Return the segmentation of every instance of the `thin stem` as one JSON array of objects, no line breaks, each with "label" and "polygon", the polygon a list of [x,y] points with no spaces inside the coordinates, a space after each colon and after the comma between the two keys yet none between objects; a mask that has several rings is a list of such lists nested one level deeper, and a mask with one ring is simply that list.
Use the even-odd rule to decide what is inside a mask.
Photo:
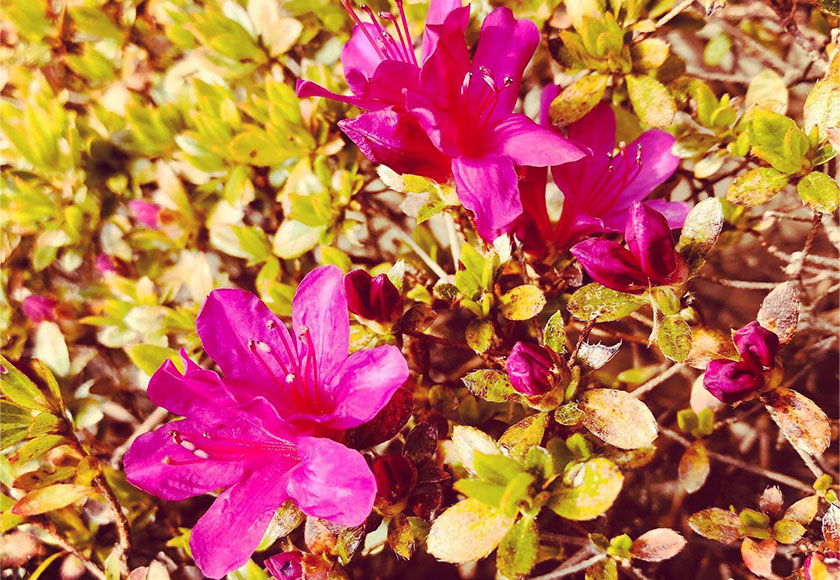
[{"label": "thin stem", "polygon": [[82,554],[79,550],[60,535],[51,522],[31,521],[30,524],[45,533],[56,546],[78,558],[85,568],[98,580],[106,580],[106,576],[103,570],[88,558]]},{"label": "thin stem", "polygon": [[642,396],[679,372],[683,368],[682,364],[678,363],[669,367],[665,371],[649,380],[631,392],[632,395],[638,398]]},{"label": "thin stem", "polygon": [[607,555],[606,553],[600,553],[574,565],[568,565],[568,561],[553,571],[543,575],[532,577],[531,580],[553,580],[569,576],[585,570],[590,566],[606,559]]},{"label": "thin stem", "polygon": [[152,430],[164,421],[170,412],[163,408],[157,408],[140,424],[126,441],[114,450],[110,464],[112,468],[117,469],[119,468],[122,458],[136,439],[140,436]]},{"label": "thin stem", "polygon": [[449,275],[411,238],[411,236],[399,229],[394,229],[396,236],[413,250],[439,278],[445,281],[449,279]]},{"label": "thin stem", "polygon": [[457,272],[459,268],[459,263],[461,259],[461,254],[460,241],[457,234],[454,219],[450,213],[444,211],[443,216],[448,234],[454,269]]},{"label": "thin stem", "polygon": [[768,282],[752,281],[734,280],[722,278],[710,274],[708,275],[700,276],[700,279],[711,281],[724,286],[743,289],[760,290],[771,290],[777,287],[782,282]]},{"label": "thin stem", "polygon": [[[737,468],[757,474],[777,482],[808,493],[814,493],[812,487],[792,477],[769,470],[720,454],[710,451],[706,451],[709,457]],[[691,442],[677,433],[667,428],[661,428],[662,434],[669,438],[678,442],[684,446],[688,447]]]}]

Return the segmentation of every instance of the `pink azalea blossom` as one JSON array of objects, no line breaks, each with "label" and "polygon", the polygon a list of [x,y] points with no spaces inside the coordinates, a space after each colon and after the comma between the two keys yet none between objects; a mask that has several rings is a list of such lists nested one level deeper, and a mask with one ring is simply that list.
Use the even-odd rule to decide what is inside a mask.
[{"label": "pink azalea blossom", "polygon": [[724,403],[733,404],[753,397],[765,386],[765,370],[772,368],[780,345],[778,335],[764,328],[755,320],[734,333],[733,339],[741,358],[740,362],[727,359],[716,359],[709,362],[704,378],[704,387],[715,397]]},{"label": "pink azalea blossom", "polygon": [[529,395],[538,395],[543,394],[550,390],[553,384],[552,368],[554,364],[549,352],[541,346],[522,342],[517,342],[513,347],[506,361],[507,370],[512,386],[517,392]]},{"label": "pink azalea blossom", "polygon": [[160,207],[153,203],[142,200],[133,200],[128,203],[129,208],[132,213],[133,217],[151,229],[160,229]]},{"label": "pink azalea blossom", "polygon": [[110,272],[117,272],[117,264],[114,258],[106,254],[99,254],[95,261],[95,266],[98,272],[103,275]]},{"label": "pink azalea blossom", "polygon": [[[398,34],[402,42],[398,44],[371,12],[372,25],[357,20],[357,28],[341,56],[350,89],[367,100],[339,99],[370,109],[356,118],[340,121],[339,126],[373,162],[386,164],[397,172],[419,174],[442,182],[453,179],[460,202],[475,215],[476,229],[487,240],[506,230],[521,213],[516,166],[553,166],[580,159],[585,153],[556,132],[540,126],[526,116],[512,112],[518,98],[521,77],[541,38],[534,22],[515,19],[509,8],[499,7],[484,20],[475,54],[471,59],[464,35],[469,18],[469,6],[460,7],[460,0],[433,0],[427,18],[419,62],[415,58],[410,39]],[[320,95],[336,98],[324,90],[302,82],[297,88],[300,96]],[[401,31],[394,17],[384,17],[382,22],[394,21],[396,30]]]},{"label": "pink azalea blossom", "polygon": [[[615,117],[609,103],[602,102],[583,118],[569,126],[567,131],[569,139],[588,153],[582,159],[550,169],[554,182],[563,194],[563,207],[559,219],[553,223],[549,216],[546,197],[546,171],[539,169],[528,169],[520,189],[525,213],[516,231],[529,253],[540,255],[563,251],[578,240],[593,233],[622,232],[626,226],[631,205],[646,198],[654,189],[670,178],[679,164],[679,159],[670,152],[675,140],[670,134],[660,130],[648,130],[632,143],[615,153]],[[688,204],[651,199],[645,203],[665,215],[672,228],[681,227],[688,210]],[[542,94],[542,122],[548,123],[547,110],[559,89],[551,84]]]},{"label": "pink azalea blossom", "polygon": [[51,321],[55,321],[55,310],[58,304],[54,299],[44,296],[32,294],[23,299],[21,306],[22,310],[25,316],[35,323],[39,323],[46,320]]},{"label": "pink azalea blossom", "polygon": [[671,230],[665,216],[643,203],[636,201],[630,209],[625,234],[627,249],[615,241],[602,238],[590,238],[573,246],[570,251],[578,260],[586,272],[597,282],[607,287],[621,292],[642,293],[651,286],[679,284],[687,279],[688,269],[686,262],[676,250]]},{"label": "pink azalea blossom", "polygon": [[341,444],[344,431],[373,419],[408,377],[407,364],[399,349],[388,345],[349,354],[349,321],[342,272],[333,265],[312,270],[301,283],[293,301],[292,333],[254,294],[239,290],[214,290],[208,297],[195,323],[205,351],[218,364],[222,375],[198,367],[182,353],[186,372],[180,373],[170,360],[153,375],[147,391],[151,401],[184,418],[137,438],[125,459],[126,476],[133,485],[169,501],[181,500],[220,489],[224,490],[192,530],[190,545],[195,561],[206,576],[217,579],[244,564],[260,542],[276,509],[290,497],[304,513],[350,527],[364,522],[371,510],[376,492],[376,481],[362,454]]}]

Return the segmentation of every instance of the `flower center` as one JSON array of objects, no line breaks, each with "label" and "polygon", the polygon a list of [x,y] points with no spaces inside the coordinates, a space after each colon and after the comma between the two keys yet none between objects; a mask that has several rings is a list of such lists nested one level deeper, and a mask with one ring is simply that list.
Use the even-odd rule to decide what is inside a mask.
[{"label": "flower center", "polygon": [[[500,83],[496,81],[493,71],[480,64],[477,74],[470,70],[465,76],[460,91],[460,118],[463,124],[460,137],[463,146],[467,143],[480,146],[483,140],[477,137],[484,130],[492,127],[497,106],[505,91],[514,84],[514,79],[509,76],[505,76]],[[473,82],[476,76],[483,82],[480,83]],[[464,147],[469,151],[469,147]]]},{"label": "flower center", "polygon": [[[266,323],[268,329],[276,332],[283,350],[278,352],[270,345],[260,340],[250,339],[247,345],[258,361],[281,387],[282,393],[291,395],[290,403],[297,409],[306,412],[323,413],[325,406],[320,387],[320,380],[315,347],[308,328],[302,328],[297,341],[293,343],[285,330],[281,330],[275,321],[271,320]],[[269,357],[280,369],[282,377],[277,377],[276,371],[265,357]]]},{"label": "flower center", "polygon": [[[378,55],[383,60],[391,60],[419,66],[418,62],[414,53],[413,44],[402,0],[395,0],[400,14],[399,22],[392,13],[382,11],[378,13],[378,19],[371,8],[363,4],[359,6],[368,16],[376,32],[375,36],[370,32],[353,8],[350,0],[342,0],[341,4],[360,28]],[[386,29],[388,21],[393,24],[399,39],[399,43]]]}]

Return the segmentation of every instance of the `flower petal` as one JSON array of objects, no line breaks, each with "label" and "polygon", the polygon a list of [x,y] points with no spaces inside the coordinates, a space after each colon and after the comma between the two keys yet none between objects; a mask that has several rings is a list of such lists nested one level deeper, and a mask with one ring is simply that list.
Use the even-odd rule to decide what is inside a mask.
[{"label": "flower petal", "polygon": [[412,116],[401,114],[392,109],[388,108],[362,114],[355,118],[339,121],[338,125],[372,162],[383,164],[398,172],[425,176],[440,182],[446,182],[450,174],[449,159],[440,153],[430,141],[422,128]]},{"label": "flower petal", "polygon": [[308,437],[298,440],[298,454],[302,462],[290,472],[287,487],[288,494],[305,514],[345,526],[354,526],[363,523],[371,512],[376,492],[375,478],[361,454],[329,439]]},{"label": "flower petal", "polygon": [[263,468],[247,475],[244,479],[221,494],[191,530],[190,547],[196,563],[206,577],[217,579],[245,564],[261,541],[275,512],[288,497],[286,490],[287,475],[292,466],[289,461],[271,461]]},{"label": "flower petal", "polygon": [[[285,345],[294,345],[285,326],[256,295],[246,291],[234,289],[222,289],[212,291],[206,300],[196,321],[197,330],[205,351],[219,366],[226,379],[241,379],[237,384],[242,388],[254,391],[253,395],[273,393],[277,396],[277,388],[286,384],[277,378],[287,376],[291,367],[291,356]],[[268,351],[254,347],[259,343],[266,345]],[[247,400],[250,396],[237,396],[237,400]]]},{"label": "flower petal", "polygon": [[725,359],[717,359],[709,362],[704,376],[703,383],[708,392],[723,403],[732,404],[747,399],[763,387],[764,381],[761,370],[757,365],[757,361],[752,360],[744,360],[735,362]]},{"label": "flower petal", "polygon": [[649,278],[660,283],[667,283],[678,268],[683,263],[678,258],[669,224],[663,215],[641,202],[636,202],[630,209],[630,216],[626,228],[625,237],[628,248]]},{"label": "flower petal", "polygon": [[589,275],[597,282],[611,289],[624,292],[642,292],[648,288],[648,278],[641,269],[634,256],[626,249],[616,242],[599,238],[592,238],[574,245],[570,251],[578,260]]},{"label": "flower petal", "polygon": [[469,86],[471,91],[487,91],[487,85],[481,81],[482,69],[488,74],[499,89],[498,101],[492,113],[495,119],[506,117],[513,109],[519,94],[519,87],[523,72],[539,43],[540,35],[536,25],[528,19],[516,20],[508,7],[499,7],[492,11],[483,21],[475,54],[472,60],[472,69],[476,81]]},{"label": "flower petal", "polygon": [[570,125],[567,130],[568,137],[575,142],[586,146],[598,161],[597,167],[592,168],[600,172],[607,168],[609,161],[609,154],[613,152],[615,146],[616,134],[615,115],[609,103],[602,101],[583,117]]},{"label": "flower petal", "polygon": [[645,198],[657,187],[669,179],[679,165],[679,158],[671,153],[671,149],[675,142],[674,137],[665,131],[657,130],[648,130],[627,147],[624,157],[627,163],[633,163],[640,166],[640,170],[636,172],[634,177],[624,187],[621,197],[631,203]]},{"label": "flower petal", "polygon": [[354,26],[351,37],[342,50],[340,58],[347,82],[352,92],[358,95],[364,94],[368,82],[374,75],[378,66],[382,63],[383,59],[370,40],[379,38],[379,33],[374,25],[370,22]]},{"label": "flower petal", "polygon": [[198,438],[211,428],[203,419],[186,419],[164,425],[153,431],[142,435],[135,440],[124,459],[124,466],[127,480],[133,485],[146,492],[170,501],[177,501],[203,494],[233,484],[242,478],[246,470],[245,463],[198,458],[189,450],[175,442],[172,434],[176,429],[178,433],[193,434]]},{"label": "flower petal", "polygon": [[769,367],[773,366],[774,359],[779,348],[779,338],[775,333],[762,327],[757,321],[752,321],[748,324],[734,333],[733,339],[740,354],[750,353],[756,357],[763,367]]},{"label": "flower petal", "polygon": [[390,400],[394,392],[404,384],[409,375],[407,363],[401,351],[394,346],[387,345],[355,352],[348,357],[335,376],[330,390],[332,399],[335,403],[335,409],[332,413],[333,418],[329,423],[330,427],[343,430],[361,425],[372,419]]},{"label": "flower petal", "polygon": [[549,128],[539,126],[527,116],[519,114],[512,114],[494,127],[490,149],[506,154],[512,158],[515,164],[536,167],[556,166],[583,158],[586,154],[580,148],[557,132]]},{"label": "flower petal", "polygon": [[679,201],[669,201],[661,199],[656,199],[652,200],[646,200],[644,204],[664,215],[671,229],[681,229],[691,208],[688,203]]},{"label": "flower petal", "polygon": [[195,407],[205,408],[209,406],[220,408],[235,406],[235,400],[217,373],[199,367],[187,355],[182,348],[181,357],[185,365],[185,371],[182,375],[171,360],[167,360],[152,376],[148,386],[147,393],[151,401],[157,405],[181,416],[188,416]]},{"label": "flower petal", "polygon": [[510,158],[504,155],[492,154],[477,158],[460,157],[451,161],[454,175],[457,195],[464,206],[475,214],[475,221],[479,234],[486,239],[493,241],[495,231],[504,230],[523,212],[519,195],[516,171]]},{"label": "flower petal", "polygon": [[309,348],[307,339],[301,338],[305,330],[309,335],[318,367],[318,373],[322,382],[327,381],[348,356],[349,344],[349,317],[343,277],[343,273],[340,268],[334,265],[317,267],[306,275],[298,287],[293,300],[293,328],[298,339]]}]

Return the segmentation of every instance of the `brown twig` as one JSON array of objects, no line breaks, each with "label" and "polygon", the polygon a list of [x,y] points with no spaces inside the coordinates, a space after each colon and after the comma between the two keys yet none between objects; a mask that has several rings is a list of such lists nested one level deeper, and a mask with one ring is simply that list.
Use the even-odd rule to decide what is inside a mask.
[{"label": "brown twig", "polygon": [[45,533],[56,546],[78,558],[88,572],[98,580],[106,580],[106,576],[103,570],[92,561],[81,553],[78,549],[59,534],[52,523],[45,519],[44,521],[32,521],[28,523]]},{"label": "brown twig", "polygon": [[642,396],[664,382],[683,369],[683,364],[677,363],[667,368],[667,370],[649,380],[632,391],[631,394],[637,398]]}]

